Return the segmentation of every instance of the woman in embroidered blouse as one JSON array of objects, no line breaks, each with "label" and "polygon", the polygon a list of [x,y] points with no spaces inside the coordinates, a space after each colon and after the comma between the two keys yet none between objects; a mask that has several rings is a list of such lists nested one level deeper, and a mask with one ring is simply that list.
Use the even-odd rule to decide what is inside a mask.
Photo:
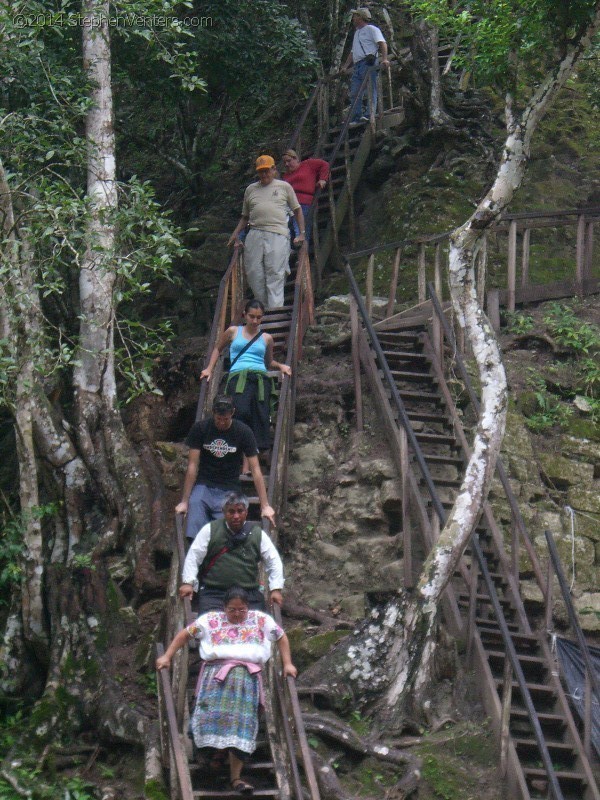
[{"label": "woman in embroidered blouse", "polygon": [[208,364],[199,377],[210,381],[213,370],[223,349],[229,345],[232,364],[224,392],[233,397],[236,410],[236,418],[248,425],[254,433],[259,450],[267,450],[270,446],[269,438],[271,381],[266,374],[268,369],[277,369],[284,374],[291,375],[290,366],[273,360],[273,337],[267,333],[263,333],[242,353],[243,348],[260,333],[260,324],[265,312],[265,306],[258,300],[251,300],[246,303],[244,311],[244,325],[230,327],[223,332],[212,353]]},{"label": "woman in embroidered blouse", "polygon": [[261,667],[270,657],[272,640],[277,642],[283,666],[283,675],[296,677],[297,671],[292,663],[289,642],[284,632],[269,615],[248,609],[248,594],[241,587],[231,587],[224,597],[224,612],[207,612],[176,635],[163,656],[156,660],[157,669],[169,668],[173,655],[192,638],[198,639],[203,666],[200,673],[196,704],[191,723],[196,748],[213,748],[229,751],[230,780],[232,788],[242,794],[252,794],[253,786],[240,778],[243,764],[255,749],[258,730],[258,707],[262,697]]}]

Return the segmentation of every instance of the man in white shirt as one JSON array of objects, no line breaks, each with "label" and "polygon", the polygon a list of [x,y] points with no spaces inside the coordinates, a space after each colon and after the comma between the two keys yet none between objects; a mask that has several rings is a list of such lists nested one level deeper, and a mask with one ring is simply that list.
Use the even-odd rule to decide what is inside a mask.
[{"label": "man in white shirt", "polygon": [[[369,9],[364,7],[351,10],[353,24],[355,29],[351,51],[348,55],[343,69],[348,69],[353,64],[353,69],[350,88],[350,101],[352,106],[356,102],[350,124],[357,124],[364,121],[368,121],[370,113],[367,103],[368,92],[366,86],[360,99],[356,100],[361,84],[369,68],[378,63],[384,66],[389,66],[387,45],[380,29],[370,23],[371,13]],[[374,68],[371,73],[371,81],[373,113],[377,110],[377,72]]]},{"label": "man in white shirt", "polygon": [[232,492],[225,497],[223,505],[224,518],[212,521],[203,526],[196,536],[186,556],[182,572],[182,584],[179,589],[179,597],[192,597],[194,591],[198,591],[200,604],[199,615],[211,610],[222,610],[224,593],[233,585],[241,586],[249,593],[251,609],[266,610],[263,595],[259,587],[259,564],[263,562],[268,578],[271,602],[281,606],[283,601],[281,590],[284,583],[282,562],[278,552],[266,532],[262,530],[259,523],[247,522],[248,498],[243,494]]}]

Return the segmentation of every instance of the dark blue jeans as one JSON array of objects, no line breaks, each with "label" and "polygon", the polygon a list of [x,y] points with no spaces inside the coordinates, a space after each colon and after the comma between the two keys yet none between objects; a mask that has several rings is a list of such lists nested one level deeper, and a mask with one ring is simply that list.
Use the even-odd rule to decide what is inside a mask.
[{"label": "dark blue jeans", "polygon": [[[305,224],[305,240],[307,244],[310,244],[312,229],[312,204],[304,204],[300,204],[302,210]],[[295,217],[293,215],[290,219],[292,228],[292,239],[299,235],[299,228]]]},{"label": "dark blue jeans", "polygon": [[[365,75],[369,69],[366,59],[363,59],[354,65],[350,87],[350,101],[352,105],[359,92],[360,87]],[[370,116],[370,111],[368,104],[368,84],[362,94],[362,98],[357,103],[352,117],[351,122],[358,122],[362,116]],[[377,70],[373,69],[371,76],[372,97],[373,105],[373,112],[375,115],[377,108]]]}]

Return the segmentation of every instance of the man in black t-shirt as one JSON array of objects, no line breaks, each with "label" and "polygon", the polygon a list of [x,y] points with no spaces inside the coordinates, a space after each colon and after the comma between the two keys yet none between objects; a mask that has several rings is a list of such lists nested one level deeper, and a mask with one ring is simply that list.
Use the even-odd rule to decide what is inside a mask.
[{"label": "man in black t-shirt", "polygon": [[247,425],[233,418],[234,411],[233,398],[222,395],[216,397],[213,403],[213,418],[193,424],[185,443],[189,446],[188,463],[181,502],[175,508],[176,513],[186,513],[186,536],[193,540],[201,528],[211,520],[223,517],[222,507],[226,495],[231,491],[240,489],[239,479],[244,454],[247,458],[261,507],[261,515],[275,525],[274,509],[268,503],[265,485],[258,459],[258,450],[253,433]]}]

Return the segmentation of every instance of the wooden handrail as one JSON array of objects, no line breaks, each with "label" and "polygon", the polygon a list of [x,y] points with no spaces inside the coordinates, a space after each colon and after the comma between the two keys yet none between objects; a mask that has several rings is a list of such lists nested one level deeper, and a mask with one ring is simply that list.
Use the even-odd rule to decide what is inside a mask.
[{"label": "wooden handrail", "polygon": [[375,331],[373,327],[349,263],[345,260],[345,269],[352,293],[355,299],[361,316],[385,379],[392,396],[392,400],[398,412],[401,423],[406,432],[408,441],[417,461],[419,469],[427,487],[433,507],[442,527],[445,523],[446,515],[438,495],[429,470],[413,429],[410,423],[401,397],[388,365]]},{"label": "wooden handrail", "polygon": [[[157,670],[157,681],[159,696],[159,702],[163,711],[165,723],[168,730],[168,738],[170,750],[176,774],[180,800],[193,800],[193,795],[188,763],[181,742],[175,711],[175,707],[169,677],[169,670]],[[164,646],[158,642],[155,647],[157,657],[164,656]]]},{"label": "wooden handrail", "polygon": [[[185,546],[183,530],[183,526],[184,514],[175,514],[175,542],[178,555],[179,567],[178,584],[182,585],[182,572],[185,559]],[[188,625],[194,618],[191,606],[191,601],[188,596],[182,599],[184,619]]]},{"label": "wooden handrail", "polygon": [[[544,530],[552,566],[557,577],[571,626],[575,633],[586,672],[586,686],[591,693],[596,695],[596,702],[600,702],[600,682],[590,656],[589,649],[576,613],[553,536],[549,530]],[[587,697],[586,702],[586,713],[584,717],[584,739],[585,740],[588,758],[591,754],[591,715],[592,697]]]},{"label": "wooden handrail", "polygon": [[294,149],[299,139],[302,129],[311,110],[318,96],[325,79],[320,78],[317,82],[306,103],[297,125],[288,143],[288,149]]},{"label": "wooden handrail", "polygon": [[[239,259],[239,248],[235,248],[227,268],[220,282],[212,325],[206,352],[205,366],[207,365],[218,338],[221,326],[221,315],[227,292],[229,288],[234,271],[238,269]],[[203,415],[206,402],[206,398],[209,386],[207,382],[203,381],[200,389],[196,412],[195,420],[200,421]]]},{"label": "wooden handrail", "polygon": [[506,653],[510,661],[513,673],[519,686],[522,702],[525,707],[547,777],[554,800],[565,800],[558,781],[551,758],[521,665],[500,604],[496,588],[489,573],[487,563],[476,535],[471,537],[471,545],[478,562],[481,575],[485,583],[497,623],[502,635]]}]

